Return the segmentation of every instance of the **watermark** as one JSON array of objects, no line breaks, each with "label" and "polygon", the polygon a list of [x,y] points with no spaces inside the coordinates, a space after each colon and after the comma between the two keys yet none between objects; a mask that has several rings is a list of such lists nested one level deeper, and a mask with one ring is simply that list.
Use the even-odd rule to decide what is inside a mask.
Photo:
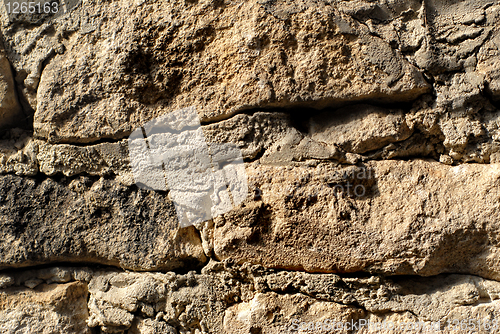
[{"label": "watermark", "polygon": [[70,12],[80,4],[82,0],[30,0],[26,1],[22,0],[3,0],[5,11],[6,11],[10,21],[21,21],[32,22],[32,23],[56,18]]},{"label": "watermark", "polygon": [[165,191],[169,190],[169,194],[175,206],[180,227],[185,227],[206,221],[231,210],[242,202],[249,195],[244,163],[240,149],[234,144],[207,143],[204,136],[198,116],[194,107],[183,108],[157,118],[136,129],[128,138],[128,143],[130,162],[136,185],[145,189]]},{"label": "watermark", "polygon": [[291,324],[286,330],[296,332],[316,332],[320,331],[325,332],[353,331],[364,330],[370,332],[382,332],[391,331],[399,333],[410,332],[427,333],[436,333],[465,332],[489,331],[496,332],[500,327],[499,320],[483,319],[471,319],[453,320],[430,322],[419,321],[407,322],[401,322],[385,321],[375,322],[365,319],[346,321],[336,321],[331,319],[327,319],[320,321],[306,322],[293,319]]},{"label": "watermark", "polygon": [[[344,197],[359,198],[372,195],[374,187],[376,183],[375,173],[373,169],[368,167],[350,166],[343,169],[334,171],[328,175],[328,179],[321,182],[317,182],[312,186],[308,183],[304,183],[293,186],[292,191],[295,195],[292,195],[289,188],[276,189],[276,193],[288,196],[292,196],[313,198],[317,198],[323,196],[328,198],[335,197],[336,199]],[[254,194],[254,199],[258,200],[262,198],[263,192],[260,188],[256,187],[253,192]]]},{"label": "watermark", "polygon": [[441,322],[393,322],[391,321],[375,322],[365,319],[353,320],[346,322],[327,319],[315,322],[301,322],[297,319],[293,319],[289,330],[294,331],[310,332],[321,331],[329,331],[333,332],[340,331],[352,331],[365,330],[375,332],[392,330],[400,333],[403,332],[412,332],[419,331],[420,333],[425,332],[433,332],[440,331],[441,327]]},{"label": "watermark", "polygon": [[365,167],[355,167],[351,168],[348,168],[341,171],[335,171],[333,178],[339,178],[343,181],[337,184],[333,184],[333,189],[335,196],[341,195],[351,197],[364,197],[367,193],[367,187],[364,181],[370,181],[374,179],[372,175],[373,170]]}]

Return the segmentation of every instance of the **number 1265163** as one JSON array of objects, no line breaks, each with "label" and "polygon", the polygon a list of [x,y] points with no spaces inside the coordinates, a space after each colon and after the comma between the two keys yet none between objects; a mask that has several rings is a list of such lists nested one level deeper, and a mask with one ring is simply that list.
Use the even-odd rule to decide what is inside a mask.
[{"label": "number 1265163", "polygon": [[13,2],[7,1],[5,4],[8,14],[53,14],[58,13],[59,9],[59,5],[56,1],[40,3],[42,2]]}]

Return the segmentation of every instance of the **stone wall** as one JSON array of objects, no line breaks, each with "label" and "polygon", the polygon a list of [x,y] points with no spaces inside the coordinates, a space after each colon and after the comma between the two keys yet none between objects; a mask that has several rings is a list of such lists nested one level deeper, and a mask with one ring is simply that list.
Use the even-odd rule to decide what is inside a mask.
[{"label": "stone wall", "polygon": [[[58,13],[8,14],[12,1],[4,0],[0,9],[1,50],[0,55],[0,333],[178,333],[402,333],[402,328],[342,327],[335,331],[323,326],[331,321],[354,324],[438,324],[443,333],[490,332],[500,331],[500,202],[500,2],[487,0],[368,0],[230,1],[92,0],[52,2]],[[241,151],[248,190],[245,200],[231,210],[198,224],[180,229],[171,189],[157,190],[138,185],[129,150],[129,136],[149,122],[188,107],[196,109],[206,143],[236,146]],[[426,334],[425,327],[410,330]]]}]

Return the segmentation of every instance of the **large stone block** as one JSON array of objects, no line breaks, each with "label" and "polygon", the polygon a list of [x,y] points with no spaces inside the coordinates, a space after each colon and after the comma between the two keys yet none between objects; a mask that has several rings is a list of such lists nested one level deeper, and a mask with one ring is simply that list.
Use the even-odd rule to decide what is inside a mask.
[{"label": "large stone block", "polygon": [[323,163],[315,167],[274,167],[254,163],[247,166],[249,187],[255,195],[242,207],[215,219],[214,249],[216,258],[263,264],[268,267],[319,272],[349,273],[362,271],[377,272],[387,275],[433,275],[449,272],[469,273],[496,279],[500,278],[498,230],[500,187],[500,169],[499,164],[447,166],[434,161],[414,160],[410,161],[371,161],[360,167],[354,166],[342,168]]},{"label": "large stone block", "polygon": [[[420,72],[384,40],[371,35],[366,27],[339,11],[328,2],[281,3],[277,4],[254,1],[220,2],[143,2],[139,4],[126,1],[101,2],[91,1],[82,3],[71,15],[58,17],[54,24],[55,33],[49,35],[42,25],[29,28],[35,39],[28,52],[19,57],[13,57],[15,69],[23,71],[27,97],[36,111],[34,125],[36,135],[54,142],[90,142],[105,138],[122,137],[143,123],[163,113],[195,105],[203,122],[217,120],[249,108],[306,105],[319,108],[329,105],[367,99],[386,101],[409,101],[430,89]],[[18,35],[27,33],[4,18],[3,25],[7,32],[6,43],[11,54],[19,54],[29,43]],[[47,64],[40,72],[40,65],[43,61]]]},{"label": "large stone block", "polygon": [[87,304],[88,291],[86,285],[81,282],[72,282],[64,284],[42,284],[33,289],[25,287],[11,287],[0,290],[0,331],[3,333],[19,334],[24,333],[37,333],[41,334],[48,333],[90,334],[91,330],[85,323],[89,315]]},{"label": "large stone block", "polygon": [[53,179],[31,179],[8,175],[0,177],[0,237],[3,241],[0,245],[0,268],[20,267],[59,262],[77,262],[105,264],[135,270],[163,270],[195,268],[206,261],[199,233],[192,227],[178,230],[178,224],[173,205],[166,195],[138,189],[127,188],[110,179],[100,178],[79,177],[57,181]]}]

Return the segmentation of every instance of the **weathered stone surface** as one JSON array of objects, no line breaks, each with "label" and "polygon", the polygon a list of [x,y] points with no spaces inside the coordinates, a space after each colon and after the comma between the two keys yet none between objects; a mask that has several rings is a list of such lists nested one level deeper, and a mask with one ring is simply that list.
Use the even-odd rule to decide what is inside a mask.
[{"label": "weathered stone surface", "polygon": [[3,333],[21,334],[22,333],[38,333],[42,334],[51,333],[88,334],[92,332],[85,322],[89,315],[87,307],[87,300],[88,292],[85,284],[78,282],[72,282],[64,284],[43,284],[33,289],[21,287],[13,287],[5,289],[0,289],[0,331]]},{"label": "weathered stone surface", "polygon": [[[329,104],[365,99],[396,100],[411,100],[430,88],[420,73],[382,39],[369,34],[368,29],[348,16],[339,12],[328,1],[303,4],[262,4],[256,1],[224,3],[199,2],[150,2],[134,3],[122,1],[104,2],[83,2],[70,16],[63,16],[52,22],[30,27],[31,40],[20,38],[27,30],[16,27],[5,18],[2,23],[6,34],[6,44],[16,70],[23,73],[25,93],[35,111],[35,134],[54,142],[90,142],[105,138],[121,137],[154,116],[193,104],[204,121],[219,119],[244,109],[305,103],[311,106],[324,107]],[[43,60],[47,63],[42,73],[39,68]],[[56,33],[47,33],[47,26],[52,26]],[[30,50],[19,56],[30,45]]]},{"label": "weathered stone surface", "polygon": [[[363,311],[356,308],[329,302],[321,301],[299,294],[279,295],[273,292],[265,294],[257,293],[252,300],[232,306],[225,312],[223,333],[229,334],[258,332],[259,328],[262,333],[275,334],[287,332],[299,327],[292,326],[305,322],[320,322],[330,319],[344,323],[348,323],[358,320],[360,315],[363,315]],[[327,333],[330,331],[314,328],[314,333]],[[340,330],[339,333],[348,333],[347,329],[344,331]]]},{"label": "weathered stone surface", "polygon": [[446,1],[430,0],[425,2],[425,11],[424,15],[427,31],[424,47],[416,53],[416,60],[421,67],[425,67],[434,72],[462,70],[466,68],[475,66],[475,55],[488,37],[491,31],[498,23],[497,15],[487,15],[486,12],[492,13],[492,4],[494,13],[499,5],[487,0],[477,1]]},{"label": "weathered stone surface", "polygon": [[[15,285],[0,291],[0,312],[27,312],[31,315],[28,326],[32,333],[46,333],[38,328],[66,328],[66,333],[88,333],[90,328],[98,328],[105,333],[256,333],[305,333],[309,330],[297,331],[297,325],[307,329],[313,322],[317,333],[332,333],[315,326],[326,321],[350,323],[391,321],[396,325],[419,322],[428,324],[440,322],[443,330],[455,320],[470,319],[474,321],[494,321],[499,314],[500,283],[469,275],[442,275],[425,278],[419,277],[343,277],[331,274],[316,274],[270,270],[257,266],[236,266],[228,262],[212,262],[199,273],[178,274],[172,273],[136,273],[113,271],[97,271],[84,268],[51,268],[21,272],[10,276]],[[61,273],[68,273],[70,282],[46,284]],[[42,283],[34,289],[23,288],[27,280],[39,279]],[[28,298],[30,302],[30,314],[19,302]],[[55,319],[60,319],[60,327],[53,327]],[[374,333],[363,328],[358,333]],[[382,333],[402,333],[397,331],[382,331]],[[352,333],[344,328],[340,333]],[[84,305],[89,294],[88,308]],[[478,333],[492,332],[484,329]]]},{"label": "weathered stone surface", "polygon": [[6,128],[13,125],[22,125],[26,119],[26,115],[23,113],[18,100],[16,92],[10,64],[6,56],[3,48],[0,43],[0,128]]},{"label": "weathered stone surface", "polygon": [[[90,316],[88,322],[89,327],[99,327],[105,332],[113,333],[117,331],[132,328],[131,333],[162,328],[169,332],[177,333],[174,329],[189,333],[193,333],[197,330],[204,333],[214,333],[219,331],[222,327],[223,314],[228,304],[234,303],[234,299],[239,299],[243,283],[235,280],[225,281],[232,276],[228,273],[222,273],[218,275],[197,275],[192,272],[184,275],[153,273],[129,273],[103,272],[94,276],[89,285],[90,298],[89,303]],[[142,320],[148,318],[155,320]]]},{"label": "weathered stone surface", "polygon": [[[420,101],[408,112],[369,106],[353,106],[311,117],[311,128],[300,131],[294,127],[293,116],[266,112],[235,116],[227,120],[204,126],[203,130],[208,142],[233,143],[241,147],[244,158],[260,162],[247,164],[247,173],[253,185],[246,205],[216,220],[215,241],[210,223],[203,227],[202,238],[205,251],[208,255],[215,244],[217,257],[257,262],[272,266],[319,271],[342,271],[374,270],[389,273],[432,275],[455,270],[458,261],[461,272],[497,277],[498,269],[495,263],[496,250],[494,219],[496,215],[496,165],[447,167],[431,161],[377,162],[370,159],[419,156],[435,158],[448,165],[458,161],[499,162],[497,113],[493,111],[478,115],[470,112],[433,114],[426,102]],[[76,229],[79,221],[110,221],[112,225],[131,219],[142,220],[140,213],[121,216],[114,213],[137,209],[130,204],[140,192],[128,190],[133,181],[128,164],[128,151],[124,141],[85,146],[46,143],[40,140],[25,139],[27,143],[15,156],[34,158],[20,159],[13,166],[31,163],[40,168],[40,173],[74,175],[82,172],[109,177],[116,175],[115,181],[90,179],[85,186],[86,178],[74,177],[60,184],[57,191],[74,200],[58,199],[59,206],[69,207],[67,216]],[[147,196],[155,231],[163,231],[165,227],[159,223],[166,211],[173,220],[175,215],[167,197],[151,192]],[[168,262],[176,258],[169,255],[153,260],[117,260],[120,266],[139,269],[170,268]],[[47,251],[39,245],[18,258],[12,254],[5,257],[5,265],[26,265],[31,255],[43,250],[37,261],[51,260],[55,250]],[[356,163],[363,161],[367,171],[343,179],[338,162]],[[454,250],[446,251],[466,234],[471,236],[460,251],[467,248],[473,258],[469,261],[459,261]],[[80,246],[59,258],[102,262],[101,256],[80,256]],[[56,217],[59,212],[43,213],[31,206],[29,216],[45,222],[45,216]],[[5,217],[24,206],[17,202],[10,202]],[[144,246],[134,246],[132,258],[143,258]],[[353,198],[334,198],[342,186]],[[290,247],[304,255],[293,258],[286,256]],[[124,234],[143,235],[135,229],[121,228]],[[17,212],[9,221],[20,221],[25,218]],[[33,228],[25,236],[31,238],[41,232]],[[164,240],[154,232],[152,236],[142,240]],[[92,182],[105,184],[96,187],[102,195],[95,194]],[[91,199],[97,197],[107,197],[102,205]],[[72,248],[78,237],[60,249]],[[58,227],[33,227],[56,232]],[[108,256],[116,261],[119,250]],[[444,229],[439,226],[449,221],[453,222]],[[349,115],[347,119],[338,119],[338,114]],[[474,203],[464,207],[464,198]],[[44,184],[56,184],[50,177]],[[316,247],[309,243],[314,241],[323,245]],[[173,236],[166,239],[175,244]],[[364,196],[356,198],[354,191]],[[456,214],[465,208],[463,216]],[[92,232],[103,229],[91,227]],[[353,110],[363,110],[358,113],[349,113]]]},{"label": "weathered stone surface", "polygon": [[[477,70],[485,76],[485,80],[487,83],[487,93],[491,94],[496,101],[500,98],[500,77],[498,73],[499,64],[500,46],[500,32],[497,26],[491,33],[491,38],[487,40],[479,51],[477,57]],[[497,7],[492,7],[487,10],[489,21],[494,19],[498,22],[500,14]]]},{"label": "weathered stone surface", "polygon": [[252,115],[241,114],[220,122],[208,125],[203,127],[203,132],[208,143],[232,143],[237,145],[241,150],[243,158],[248,160],[257,158],[261,155],[276,142],[286,137],[289,132],[297,132],[293,127],[289,114],[283,113],[257,112]]},{"label": "weathered stone surface", "polygon": [[348,152],[357,153],[363,153],[382,148],[391,143],[405,140],[411,135],[411,131],[406,123],[402,110],[391,111],[384,109],[366,105],[355,105],[338,110],[334,113],[330,112],[311,119],[310,124],[310,132],[312,139],[332,146],[336,145],[341,147]]},{"label": "weathered stone surface", "polygon": [[[497,320],[499,313],[500,275],[498,241],[500,158],[500,64],[500,2],[487,0],[295,1],[186,1],[64,0],[67,13],[6,15],[6,10],[0,10],[0,28],[6,56],[0,55],[0,247],[0,332],[12,333],[249,333],[310,333],[310,326],[326,320],[408,323],[441,321],[443,332],[463,333],[444,328],[448,322]],[[191,106],[198,110],[206,143],[234,144],[241,149],[250,187],[247,201],[219,218],[179,230],[175,210],[167,192],[137,189],[130,165],[127,136],[135,129],[159,116]],[[63,263],[84,263],[91,268],[49,267]],[[15,129],[13,124],[33,116],[34,122]],[[293,322],[306,325],[308,330],[292,331]],[[374,333],[364,327],[356,333]],[[121,269],[155,272],[125,272]],[[483,328],[478,333],[497,332]],[[317,333],[332,332],[316,328]]]},{"label": "weathered stone surface", "polygon": [[13,173],[26,176],[35,176],[39,171],[36,156],[38,149],[29,132],[18,129],[10,129],[5,137],[0,140],[0,171],[2,174]]},{"label": "weathered stone surface", "polygon": [[344,272],[373,271],[387,274],[418,275],[433,275],[445,272],[471,273],[495,279],[499,279],[497,227],[500,169],[498,164],[449,166],[430,161],[416,160],[410,162],[398,161],[367,162],[363,167],[342,168],[323,163],[315,167],[272,167],[255,163],[247,166],[250,188],[257,189],[259,196],[248,200],[244,206],[215,219],[214,248],[217,259],[231,258],[240,263],[251,262],[273,267],[318,272]]},{"label": "weathered stone surface", "polygon": [[0,230],[2,242],[0,246],[0,267],[17,267],[64,261],[98,263],[118,266],[124,268],[138,270],[167,270],[200,265],[206,260],[199,235],[193,227],[179,230],[173,205],[166,195],[143,190],[124,187],[111,179],[82,177],[70,179],[29,179],[8,175],[0,177]]},{"label": "weathered stone surface", "polygon": [[[362,160],[425,157],[441,160],[441,155],[449,156],[448,163],[469,162],[486,163],[499,161],[500,144],[497,125],[498,112],[486,99],[478,100],[474,108],[448,113],[439,100],[434,103],[427,96],[415,102],[412,109],[405,111],[368,105],[354,105],[340,109],[330,109],[312,117],[305,117],[301,126],[294,114],[265,112],[256,112],[251,115],[237,115],[227,120],[203,126],[203,132],[208,143],[232,143],[240,147],[243,158],[248,161],[258,160],[266,164],[292,164],[296,162],[333,160],[345,163],[355,163]],[[0,144],[0,171],[4,173],[15,173],[19,175],[33,176],[39,173],[51,176],[61,173],[69,177],[83,173],[99,176],[115,175],[120,183],[129,186],[135,182],[131,172],[127,140],[83,146],[67,144],[50,144],[42,140],[31,138],[27,132],[13,129]]]}]

